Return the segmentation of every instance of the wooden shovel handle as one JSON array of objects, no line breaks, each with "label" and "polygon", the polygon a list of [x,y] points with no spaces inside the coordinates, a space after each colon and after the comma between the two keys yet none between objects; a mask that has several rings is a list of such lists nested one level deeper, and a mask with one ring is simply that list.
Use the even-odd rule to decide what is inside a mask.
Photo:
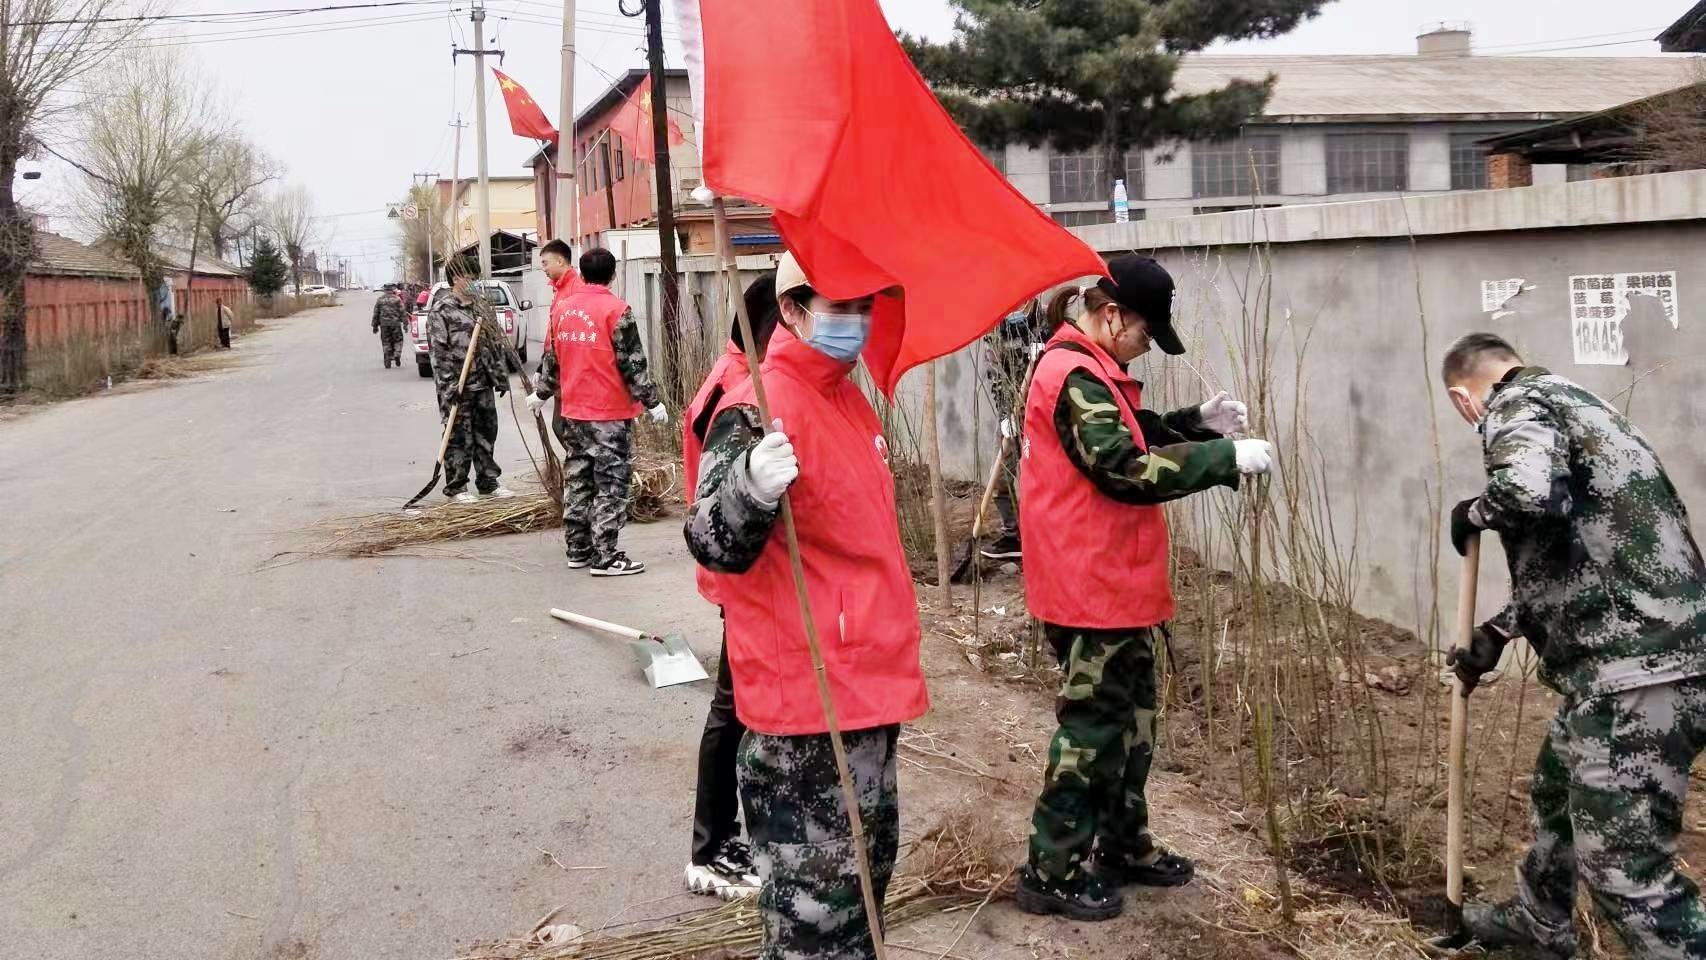
[{"label": "wooden shovel handle", "polygon": [[[1461,908],[1463,901],[1463,861],[1466,747],[1468,730],[1467,709],[1468,692],[1460,680],[1454,677],[1451,701],[1451,722],[1448,765],[1448,795],[1446,859],[1447,873],[1446,897],[1453,906]],[[1457,647],[1467,651],[1472,644],[1477,598],[1480,536],[1477,532],[1468,542],[1460,575],[1457,617]]]},{"label": "wooden shovel handle", "polygon": [[636,629],[559,609],[554,608],[549,612],[552,617],[565,622],[632,640],[645,640],[648,635]]}]

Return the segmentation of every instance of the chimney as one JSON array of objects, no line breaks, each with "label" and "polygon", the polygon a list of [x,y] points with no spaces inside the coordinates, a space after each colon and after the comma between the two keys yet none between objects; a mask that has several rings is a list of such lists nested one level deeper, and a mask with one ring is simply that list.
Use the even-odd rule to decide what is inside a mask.
[{"label": "chimney", "polygon": [[1424,26],[1417,37],[1417,55],[1425,57],[1466,57],[1472,55],[1472,32],[1468,22],[1443,22]]}]

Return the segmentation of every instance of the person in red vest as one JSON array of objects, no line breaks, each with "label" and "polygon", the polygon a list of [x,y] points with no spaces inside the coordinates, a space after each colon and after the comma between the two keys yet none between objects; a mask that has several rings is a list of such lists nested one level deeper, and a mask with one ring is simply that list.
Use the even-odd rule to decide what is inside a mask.
[{"label": "person in red vest", "polygon": [[[1148,257],[1125,255],[1110,260],[1108,276],[1088,288],[1063,290],[1049,304],[1049,322],[1056,330],[1037,363],[1026,404],[1019,498],[1027,604],[1060,661],[1063,680],[1043,787],[1035,807],[1028,863],[1021,873],[1017,902],[1025,911],[1099,921],[1121,913],[1120,885],[1177,886],[1194,876],[1192,862],[1165,850],[1150,833],[1145,792],[1155,736],[1155,649],[1174,610],[1168,571],[1168,533],[1162,503],[1218,486],[1237,488],[1241,476],[1269,472],[1274,450],[1267,441],[1225,439],[1248,425],[1247,407],[1222,392],[1204,404],[1160,415],[1141,408],[1141,386],[1125,368],[1154,345],[1171,355],[1185,350],[1172,325],[1173,281],[1164,268]],[[1082,311],[1069,323],[1066,314],[1082,298]]]},{"label": "person in red vest", "polygon": [[564,464],[564,526],[568,564],[572,570],[590,567],[592,576],[625,576],[644,572],[645,563],[628,558],[618,547],[619,534],[627,516],[630,497],[632,420],[645,410],[659,424],[669,419],[652,380],[631,306],[609,290],[617,260],[606,248],[587,250],[580,260],[581,284],[554,306],[549,343],[544,351],[535,391],[526,401],[530,410],[537,412],[562,389],[554,425],[567,453]]},{"label": "person in red vest", "polygon": [[[740,840],[739,807],[736,767],[740,743],[747,730],[737,716],[732,676],[725,642],[700,745],[692,845],[685,880],[690,891],[733,899],[755,895],[758,885],[749,846]],[[683,434],[683,470],[688,491],[696,487],[704,440],[723,397],[748,380],[749,370],[741,326],[736,322],[725,349],[685,412]],[[780,316],[774,276],[767,274],[750,284],[743,295],[757,344],[756,353],[761,362]],[[698,589],[705,599],[722,608],[718,578],[701,566],[696,571]]]},{"label": "person in red vest", "polygon": [[772,335],[762,368],[773,424],[761,424],[750,380],[726,393],[711,420],[684,535],[695,559],[716,576],[739,718],[749,730],[739,750],[740,790],[762,889],[757,902],[764,928],[764,957],[874,958],[875,949],[863,909],[850,826],[791,571],[789,550],[777,523],[782,494],[791,497],[805,582],[867,840],[877,903],[881,903],[894,868],[899,836],[896,754],[900,726],[928,709],[914,587],[901,542],[886,440],[869,402],[850,377],[869,334],[872,298],[835,302],[816,293],[791,253],[779,262],[776,283],[783,325]]},{"label": "person in red vest", "polygon": [[549,314],[546,344],[554,342],[549,332],[553,330],[569,295],[582,284],[581,277],[572,264],[572,252],[568,243],[558,237],[544,244],[540,252],[540,266],[554,290]]}]

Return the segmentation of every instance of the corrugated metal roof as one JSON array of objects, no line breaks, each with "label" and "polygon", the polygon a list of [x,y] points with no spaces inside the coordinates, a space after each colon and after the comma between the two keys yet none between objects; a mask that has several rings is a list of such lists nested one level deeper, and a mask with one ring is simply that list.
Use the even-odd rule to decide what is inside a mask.
[{"label": "corrugated metal roof", "polygon": [[1278,77],[1273,96],[1263,115],[1267,118],[1388,119],[1399,117],[1550,119],[1601,110],[1688,84],[1697,80],[1696,57],[1302,56],[1232,56],[1200,55],[1187,57],[1176,74],[1176,89],[1182,93],[1198,93],[1222,87],[1232,79],[1260,80],[1270,74]]},{"label": "corrugated metal roof", "polygon": [[102,276],[129,279],[140,277],[139,272],[130,265],[95,248],[56,234],[39,231],[34,234],[36,250],[30,262],[27,272],[36,275]]}]

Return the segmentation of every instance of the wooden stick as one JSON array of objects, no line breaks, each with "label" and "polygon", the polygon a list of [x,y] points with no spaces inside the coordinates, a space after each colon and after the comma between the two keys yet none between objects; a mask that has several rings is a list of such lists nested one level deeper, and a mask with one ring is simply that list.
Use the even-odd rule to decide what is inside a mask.
[{"label": "wooden stick", "polygon": [[[886,960],[880,905],[877,901],[861,813],[849,768],[806,584],[794,515],[789,494],[785,491],[780,497],[780,510],[796,596],[831,743],[837,774],[850,822],[859,880],[870,935],[876,960]],[[746,348],[745,353],[761,422],[767,431],[772,423],[751,320],[747,311],[744,296],[731,296]],[[731,285],[739,289],[739,270],[728,235],[725,204],[720,196],[713,201],[714,222],[723,241],[718,252]]]},{"label": "wooden stick", "polygon": [[937,363],[933,361],[927,365],[924,401],[923,445],[927,463],[931,497],[935,545],[939,583],[939,602],[944,612],[952,609],[952,564],[947,516],[947,498],[942,470],[937,417]]},{"label": "wooden stick", "polygon": [[[1467,703],[1469,692],[1460,679],[1453,679],[1448,769],[1448,813],[1446,855],[1447,876],[1446,897],[1460,920],[1463,903],[1463,850],[1465,757],[1468,730]],[[1477,599],[1480,538],[1476,533],[1468,542],[1460,576],[1457,622],[1458,648],[1467,652],[1472,643]]]}]

